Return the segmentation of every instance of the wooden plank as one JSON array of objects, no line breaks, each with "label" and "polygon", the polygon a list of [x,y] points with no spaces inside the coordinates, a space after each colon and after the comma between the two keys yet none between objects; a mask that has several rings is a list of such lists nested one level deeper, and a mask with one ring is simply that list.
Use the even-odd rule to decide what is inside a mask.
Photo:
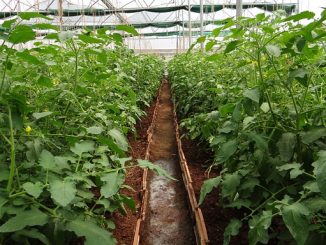
[{"label": "wooden plank", "polygon": [[205,245],[209,243],[206,226],[205,223],[201,210],[198,205],[198,204],[192,184],[192,180],[190,172],[188,166],[186,158],[183,151],[182,144],[180,137],[180,133],[176,112],[174,107],[174,118],[176,134],[177,146],[178,144],[179,161],[182,172],[184,183],[185,186],[188,194],[188,200],[190,204],[191,209],[193,213],[192,217],[194,217],[194,220],[196,224],[195,233],[196,239],[196,243],[201,245]]}]

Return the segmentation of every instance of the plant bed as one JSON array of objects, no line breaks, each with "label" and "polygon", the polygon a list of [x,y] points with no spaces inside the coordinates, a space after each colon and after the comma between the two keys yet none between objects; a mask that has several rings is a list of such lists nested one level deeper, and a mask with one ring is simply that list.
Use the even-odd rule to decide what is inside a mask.
[{"label": "plant bed", "polygon": [[[219,195],[220,189],[215,189],[210,193],[208,194],[200,207],[202,211],[208,235],[209,243],[216,245],[223,244],[223,234],[225,229],[232,218],[241,218],[242,213],[233,209],[223,208],[217,198]],[[207,165],[213,160],[213,153],[205,151],[194,141],[182,137],[181,139],[183,151],[185,155],[188,164],[188,168],[193,182],[192,183],[197,200],[199,200],[200,192],[203,182],[209,178],[213,178],[219,175],[219,171],[213,167],[209,173],[207,170]],[[247,234],[246,236],[247,230],[238,235],[231,240],[230,244],[248,244]]]},{"label": "plant bed", "polygon": [[[130,156],[135,160],[138,159],[144,159],[145,157],[148,144],[148,130],[152,122],[156,104],[157,97],[155,97],[150,106],[146,111],[146,115],[136,124],[136,134],[131,133],[128,135],[128,139],[130,147],[128,154]],[[139,217],[139,212],[134,213],[129,208],[127,211],[127,215],[123,215],[118,212],[113,213],[113,217],[116,227],[113,233],[117,240],[119,244],[132,244],[137,220]],[[122,194],[126,195],[134,199],[136,206],[137,210],[140,210],[141,204],[141,198],[142,182],[143,174],[144,170],[138,167],[127,170],[125,184],[131,187],[134,190],[126,189],[122,189]]]}]

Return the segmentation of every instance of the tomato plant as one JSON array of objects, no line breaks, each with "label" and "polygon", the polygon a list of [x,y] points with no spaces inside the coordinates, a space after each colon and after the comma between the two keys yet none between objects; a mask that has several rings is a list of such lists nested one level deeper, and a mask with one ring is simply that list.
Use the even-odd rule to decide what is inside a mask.
[{"label": "tomato plant", "polygon": [[[325,159],[326,134],[325,121],[326,117],[325,88],[325,33],[324,23],[326,16],[325,10],[319,19],[314,19],[314,13],[304,12],[289,17],[279,14],[267,16],[261,13],[254,18],[244,18],[236,22],[232,19],[228,19],[226,24],[214,30],[211,36],[198,39],[198,42],[206,41],[206,51],[213,51],[205,55],[191,52],[177,56],[169,63],[169,72],[178,113],[183,119],[181,124],[191,138],[200,140],[214,151],[214,162],[211,167],[221,168],[220,176],[206,181],[202,187],[199,203],[203,202],[206,195],[215,187],[221,188],[220,199],[225,207],[241,209],[246,213],[242,219],[232,219],[224,234],[224,243],[228,244],[232,235],[237,235],[245,222],[249,225],[248,244],[267,243],[273,238],[282,241],[294,241],[299,244],[315,244],[325,242],[325,213],[326,201],[325,182],[326,178]],[[231,33],[222,42],[218,37],[219,32],[227,29]],[[309,19],[310,23],[306,25],[299,24],[302,19]]]},{"label": "tomato plant", "polygon": [[[163,60],[153,56],[138,56],[123,46],[121,34],[108,32],[104,28],[96,31],[85,30],[79,34],[71,32],[62,32],[50,34],[43,38],[53,40],[53,45],[36,39],[35,29],[57,29],[49,24],[31,26],[23,25],[22,20],[33,18],[48,18],[34,13],[23,13],[17,19],[3,22],[1,35],[3,42],[0,48],[1,69],[0,90],[0,244],[28,244],[38,242],[45,244],[67,244],[78,236],[84,236],[87,244],[115,244],[116,240],[109,231],[114,229],[114,223],[109,219],[111,213],[117,210],[126,214],[126,207],[136,211],[135,203],[131,198],[120,193],[120,189],[129,187],[124,184],[126,170],[135,164],[124,154],[128,149],[127,133],[135,130],[134,126],[137,120],[145,114],[144,110],[153,98],[158,88],[163,70]],[[34,47],[30,49],[18,49],[19,44],[34,40]],[[138,165],[142,167],[150,167],[163,175],[166,173],[146,162]]]}]

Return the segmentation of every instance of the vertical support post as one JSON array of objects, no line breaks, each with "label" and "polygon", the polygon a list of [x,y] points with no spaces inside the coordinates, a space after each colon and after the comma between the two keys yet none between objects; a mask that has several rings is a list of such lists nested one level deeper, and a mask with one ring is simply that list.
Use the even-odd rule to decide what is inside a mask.
[{"label": "vertical support post", "polygon": [[[176,42],[176,52],[178,55],[179,51],[179,37],[180,27],[178,23],[177,27],[177,31]],[[180,10],[178,10],[176,16],[176,21],[179,22],[180,18],[179,19],[180,15],[179,17],[180,13]],[[179,4],[178,1],[175,1],[176,6]]]},{"label": "vertical support post", "polygon": [[58,0],[58,9],[59,21],[60,31],[64,30],[63,29],[63,0]]},{"label": "vertical support post", "polygon": [[191,47],[192,43],[192,27],[191,12],[191,7],[190,0],[188,0],[188,24],[189,40],[189,48]]},{"label": "vertical support post", "polygon": [[182,9],[182,47],[181,45],[183,51],[185,48],[185,32],[184,28],[185,30],[184,17],[184,13]]},{"label": "vertical support post", "polygon": [[300,0],[297,0],[296,13],[299,13],[300,11]]},{"label": "vertical support post", "polygon": [[[204,33],[203,32],[203,0],[200,0],[200,34],[202,37]],[[201,51],[204,52],[204,43],[201,43]]]},{"label": "vertical support post", "polygon": [[236,17],[237,21],[241,16],[242,18],[242,0],[237,0],[236,3]]}]

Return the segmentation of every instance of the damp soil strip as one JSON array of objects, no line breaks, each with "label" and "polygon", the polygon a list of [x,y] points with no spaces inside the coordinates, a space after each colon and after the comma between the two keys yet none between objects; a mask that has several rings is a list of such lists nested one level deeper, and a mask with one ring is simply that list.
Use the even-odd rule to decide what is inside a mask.
[{"label": "damp soil strip", "polygon": [[194,230],[196,226],[191,218],[193,215],[193,210],[189,208],[188,203],[192,202],[188,197],[187,189],[182,180],[182,170],[179,164],[178,144],[176,138],[176,130],[174,108],[171,98],[171,94],[169,85],[167,81],[163,81],[161,86],[153,119],[149,134],[148,154],[145,157],[163,168],[179,181],[170,180],[153,174],[149,172],[144,173],[143,184],[143,190],[141,214],[136,227],[133,245],[141,244],[144,245],[156,245],[174,244],[172,245],[196,244],[196,238]]},{"label": "damp soil strip", "polygon": [[[148,173],[148,169],[144,169],[143,172],[141,188],[141,201],[140,214],[138,219],[137,220],[136,225],[134,231],[134,236],[133,240],[132,245],[137,245],[139,244],[141,235],[140,234],[141,228],[146,216],[147,203],[148,199],[147,179]],[[157,114],[157,110],[159,102],[159,99],[161,95],[162,85],[159,90],[157,95],[156,100],[154,111],[151,124],[147,130],[147,146],[145,156],[145,160],[149,160],[149,150],[151,145],[153,134],[154,123],[156,119]]]}]

